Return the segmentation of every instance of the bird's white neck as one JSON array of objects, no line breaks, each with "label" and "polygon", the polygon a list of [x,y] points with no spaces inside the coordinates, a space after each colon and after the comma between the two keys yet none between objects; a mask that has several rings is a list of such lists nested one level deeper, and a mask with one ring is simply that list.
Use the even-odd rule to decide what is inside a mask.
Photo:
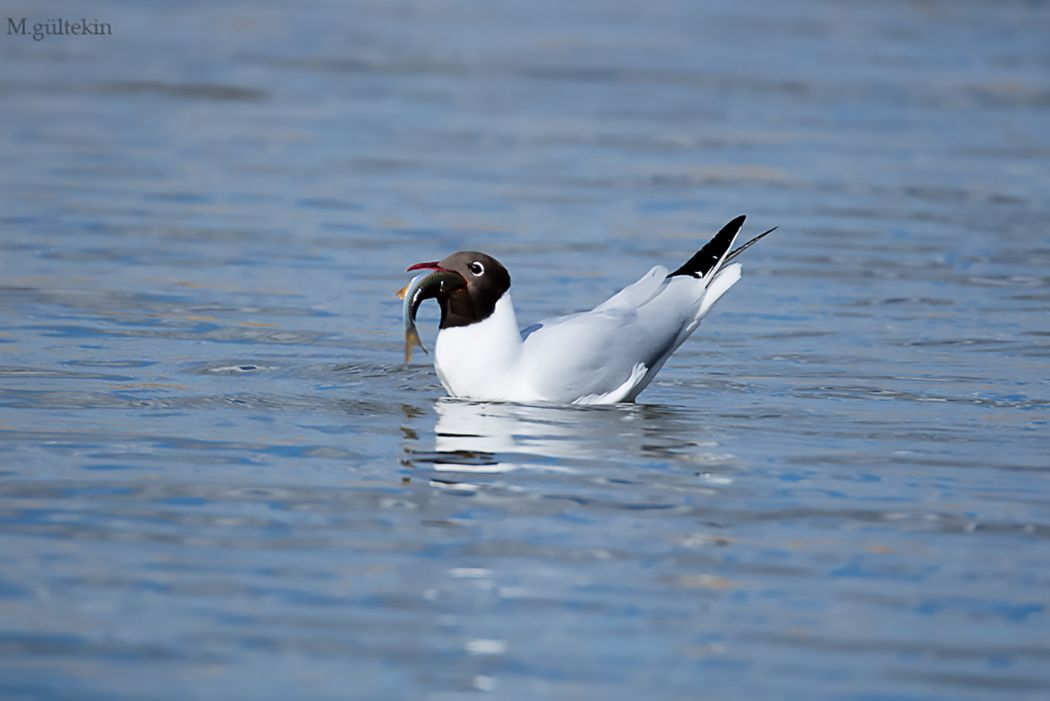
[{"label": "bird's white neck", "polygon": [[515,373],[523,345],[510,294],[506,291],[496,304],[493,312],[488,318],[470,325],[443,329],[438,334],[435,346],[434,363],[439,379],[451,396],[481,399],[497,398],[508,394],[511,384],[516,382]]}]

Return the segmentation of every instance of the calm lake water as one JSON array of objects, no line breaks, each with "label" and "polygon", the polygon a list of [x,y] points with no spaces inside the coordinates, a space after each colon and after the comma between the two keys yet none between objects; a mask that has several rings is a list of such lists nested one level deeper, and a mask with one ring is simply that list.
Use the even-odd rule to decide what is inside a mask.
[{"label": "calm lake water", "polygon": [[[0,37],[0,662],[0,698],[11,699],[1044,699],[1050,697],[1050,13],[1046,2],[457,2],[332,2],[298,8],[286,3],[95,3],[89,16],[112,24],[112,37]],[[487,250],[510,268],[521,323],[594,305],[656,264],[676,265],[738,213],[750,215],[744,235],[781,227],[744,257],[744,278],[635,405],[584,409],[447,401],[424,355],[404,369],[399,299],[406,265],[461,249]],[[82,3],[13,3],[9,17],[81,19]],[[421,312],[423,339],[432,344],[438,311]]]}]

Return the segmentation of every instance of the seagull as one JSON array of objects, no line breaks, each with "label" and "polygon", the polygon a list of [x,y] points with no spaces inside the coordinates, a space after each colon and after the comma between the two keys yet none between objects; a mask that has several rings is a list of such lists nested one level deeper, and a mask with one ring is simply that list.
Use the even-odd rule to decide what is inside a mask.
[{"label": "seagull", "polygon": [[657,265],[637,281],[589,311],[549,318],[520,330],[510,293],[511,277],[503,265],[488,254],[463,250],[438,261],[413,264],[407,271],[425,270],[398,293],[404,300],[405,362],[410,362],[413,345],[423,347],[415,327],[416,312],[424,299],[436,298],[442,315],[434,352],[434,370],[451,397],[488,401],[597,405],[631,402],[647,387],[669,358],[696,329],[718,301],[741,277],[741,265],[730,261],[776,228],[766,231],[735,250],[730,251],[746,217],[742,214],[725,225],[709,242],[674,272]]}]

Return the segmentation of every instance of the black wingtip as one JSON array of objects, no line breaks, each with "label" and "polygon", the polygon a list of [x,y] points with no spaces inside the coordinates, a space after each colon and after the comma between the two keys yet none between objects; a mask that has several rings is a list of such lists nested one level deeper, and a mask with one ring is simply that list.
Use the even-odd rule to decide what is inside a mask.
[{"label": "black wingtip", "polygon": [[745,220],[747,215],[740,215],[729,222],[704,246],[678,269],[668,275],[667,278],[683,275],[687,275],[697,278],[702,278],[718,266],[728,252]]},{"label": "black wingtip", "polygon": [[750,240],[746,243],[732,251],[725,258],[724,263],[727,263],[732,260],[758,241],[777,230],[779,226],[774,226]]}]

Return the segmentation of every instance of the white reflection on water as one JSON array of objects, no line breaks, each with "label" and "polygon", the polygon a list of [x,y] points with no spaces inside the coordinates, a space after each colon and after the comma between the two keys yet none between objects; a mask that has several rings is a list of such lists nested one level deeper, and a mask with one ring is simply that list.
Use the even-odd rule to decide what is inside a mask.
[{"label": "white reflection on water", "polygon": [[687,451],[692,462],[726,462],[727,458],[714,452],[715,441],[691,438],[702,429],[687,423],[690,413],[651,405],[627,404],[609,407],[581,407],[477,402],[443,397],[433,404],[437,419],[434,429],[434,454],[431,458],[435,469],[468,472],[506,472],[518,469],[531,468],[570,473],[597,462],[616,462],[648,458],[683,458],[682,451]]}]

